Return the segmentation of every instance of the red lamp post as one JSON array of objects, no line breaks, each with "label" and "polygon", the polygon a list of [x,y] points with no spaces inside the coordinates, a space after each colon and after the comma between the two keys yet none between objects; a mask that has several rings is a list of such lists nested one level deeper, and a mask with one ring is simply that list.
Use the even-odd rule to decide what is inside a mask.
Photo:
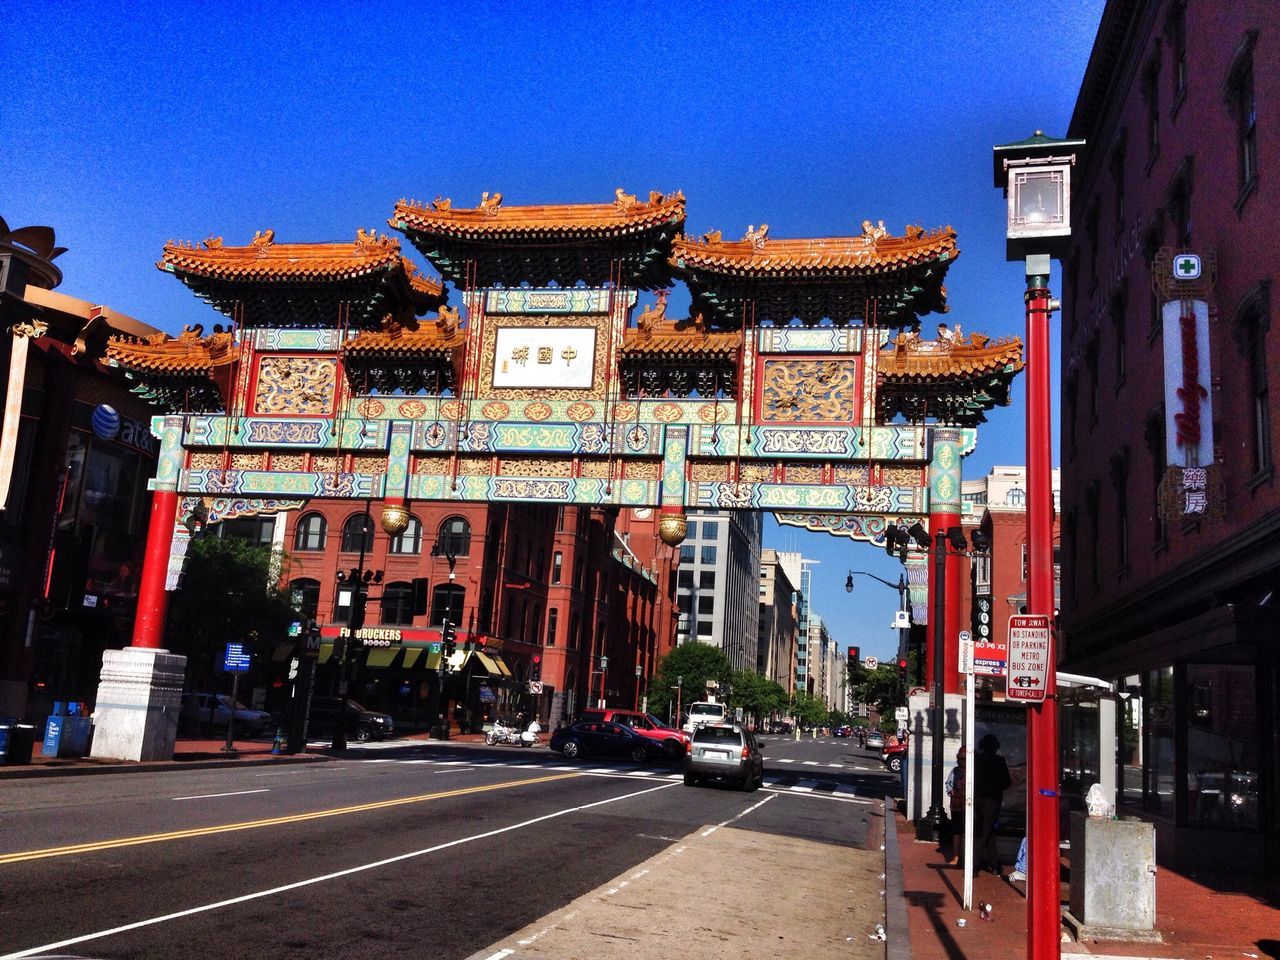
[{"label": "red lamp post", "polygon": [[[994,147],[995,185],[1003,189],[1007,200],[1007,260],[1025,260],[1027,284],[1025,295],[1027,326],[1025,366],[1028,392],[1026,422],[1028,571],[1028,613],[1051,618],[1055,607],[1052,536],[1052,440],[1051,436],[1049,314],[1056,308],[1048,289],[1051,257],[1060,257],[1070,239],[1070,171],[1085,141],[1050,138],[1038,130],[1032,138]],[[1027,956],[1033,960],[1059,960],[1061,926],[1058,775],[1059,769],[1055,664],[1057,655],[1051,644],[1044,700],[1027,706],[1028,826]]]}]

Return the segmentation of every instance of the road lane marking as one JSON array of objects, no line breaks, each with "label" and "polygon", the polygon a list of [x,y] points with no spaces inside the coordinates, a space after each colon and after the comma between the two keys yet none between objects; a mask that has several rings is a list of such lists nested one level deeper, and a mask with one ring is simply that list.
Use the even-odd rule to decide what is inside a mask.
[{"label": "road lane marking", "polygon": [[720,828],[735,822],[750,813],[762,806],[774,798],[774,794],[764,798],[750,807],[742,811],[735,816],[725,820],[701,833],[700,836],[705,838]]},{"label": "road lane marking", "polygon": [[840,794],[813,793],[797,792],[788,788],[766,786],[762,788],[774,795],[785,796],[800,799],[828,800],[832,801],[868,805],[873,805],[876,801],[859,797]]},{"label": "road lane marking", "polygon": [[296,823],[429,801],[560,780],[570,778],[576,774],[559,774],[496,784],[469,787],[427,794],[265,819],[155,834],[84,843],[60,847],[0,854],[0,865],[128,847]]},{"label": "road lane marking", "polygon": [[[0,960],[17,960],[139,929],[296,890],[403,862],[476,841],[490,838],[572,814],[666,789],[673,784],[661,784],[630,793],[568,808],[518,823],[365,864],[224,900],[182,910],[48,944],[38,946],[0,956]],[[491,788],[470,788],[430,797],[456,796]],[[501,785],[511,786],[566,778],[561,776]]]},{"label": "road lane marking", "polygon": [[199,799],[225,797],[269,792],[269,788],[258,788],[260,789],[245,790],[232,792],[201,795],[196,795],[170,798],[175,801]]}]

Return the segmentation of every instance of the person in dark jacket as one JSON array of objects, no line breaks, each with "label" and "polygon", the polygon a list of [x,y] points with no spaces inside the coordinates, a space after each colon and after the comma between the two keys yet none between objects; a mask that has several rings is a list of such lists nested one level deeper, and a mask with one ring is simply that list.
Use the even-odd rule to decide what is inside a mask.
[{"label": "person in dark jacket", "polygon": [[1002,869],[995,841],[995,830],[1002,804],[1004,791],[1010,787],[1012,782],[1006,761],[999,753],[1000,745],[998,740],[993,734],[986,734],[979,742],[973,765],[975,804],[974,851],[975,865],[978,871],[988,869],[997,875],[1001,875]]}]

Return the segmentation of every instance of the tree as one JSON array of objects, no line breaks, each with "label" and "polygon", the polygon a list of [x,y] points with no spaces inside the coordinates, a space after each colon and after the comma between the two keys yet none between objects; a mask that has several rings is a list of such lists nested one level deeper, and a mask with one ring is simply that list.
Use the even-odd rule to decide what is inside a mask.
[{"label": "tree", "polygon": [[754,719],[757,725],[767,716],[786,707],[788,702],[787,694],[783,687],[776,682],[752,671],[741,671],[732,673],[730,684],[731,695],[727,699],[731,707],[741,707],[745,715]]},{"label": "tree", "polygon": [[798,691],[795,697],[793,708],[794,716],[801,725],[807,727],[815,727],[825,723],[829,714],[828,706],[820,699],[803,691]]},{"label": "tree", "polygon": [[651,702],[662,703],[665,698],[676,701],[678,680],[682,690],[681,698],[683,705],[701,700],[706,696],[707,681],[714,681],[722,690],[729,681],[732,674],[732,668],[727,658],[719,648],[701,642],[691,641],[677,647],[661,660],[656,674],[651,685]]},{"label": "tree", "polygon": [[282,557],[270,548],[241,538],[207,538],[190,541],[182,587],[172,595],[166,634],[167,649],[188,656],[188,674],[195,689],[212,689],[221,653],[226,642],[251,642],[256,654],[269,656],[276,642],[286,637],[289,624],[297,618],[286,591],[279,587]]},{"label": "tree", "polygon": [[882,665],[874,671],[866,671],[865,677],[856,689],[856,695],[861,702],[873,705],[880,715],[892,717],[895,707],[905,705],[895,665]]}]

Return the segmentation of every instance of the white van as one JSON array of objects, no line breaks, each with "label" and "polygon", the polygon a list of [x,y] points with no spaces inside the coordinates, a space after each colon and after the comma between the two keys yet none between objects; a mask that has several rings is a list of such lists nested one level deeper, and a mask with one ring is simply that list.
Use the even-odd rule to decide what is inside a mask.
[{"label": "white van", "polygon": [[725,722],[728,716],[726,704],[717,702],[696,702],[689,705],[687,716],[683,728],[684,732],[691,735],[701,724]]}]

